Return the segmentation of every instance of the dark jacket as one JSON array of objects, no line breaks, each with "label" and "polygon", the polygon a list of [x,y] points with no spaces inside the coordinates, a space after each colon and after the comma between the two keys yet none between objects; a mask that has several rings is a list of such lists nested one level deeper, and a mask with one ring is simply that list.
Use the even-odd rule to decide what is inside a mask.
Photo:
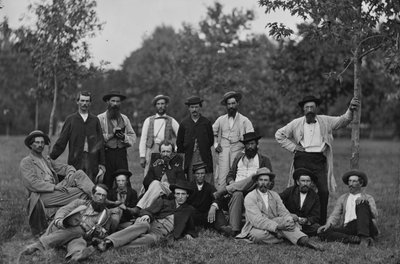
[{"label": "dark jacket", "polygon": [[156,180],[161,181],[164,172],[167,176],[169,184],[175,184],[179,180],[186,180],[182,166],[182,159],[179,155],[174,155],[171,159],[168,164],[163,163],[162,159],[157,160],[150,165],[148,172],[143,181],[144,188],[147,190],[152,181]]},{"label": "dark jacket", "polygon": [[[131,208],[135,207],[138,201],[138,199],[137,192],[129,186],[127,186],[127,191],[126,198],[124,204],[126,207]],[[118,193],[117,188],[113,188],[107,195],[107,199],[111,201],[117,201],[118,199]],[[120,221],[122,223],[128,221],[132,218],[131,214],[126,210],[124,210]]]},{"label": "dark jacket", "polygon": [[195,227],[194,222],[192,216],[195,209],[190,205],[186,203],[176,208],[176,203],[174,199],[158,198],[151,206],[147,208],[140,211],[140,216],[149,215],[151,222],[155,219],[161,219],[166,217],[172,214],[174,215],[174,226],[173,235],[174,239],[178,239],[182,237],[186,234],[190,234],[192,237],[196,237]]},{"label": "dark jacket", "polygon": [[69,115],[66,119],[59,137],[50,154],[51,159],[55,160],[63,153],[68,142],[69,144],[68,164],[74,166],[77,170],[82,169],[83,165],[82,163],[85,138],[87,138],[89,159],[92,175],[88,175],[92,180],[97,175],[99,164],[105,166],[105,157],[103,143],[104,141],[102,131],[99,120],[96,116],[89,113],[86,123],[78,112],[76,113]]},{"label": "dark jacket", "polygon": [[196,138],[198,143],[201,158],[203,162],[207,164],[206,170],[208,174],[213,172],[213,165],[211,149],[214,143],[214,137],[211,122],[206,118],[201,115],[197,122],[194,122],[190,116],[188,116],[181,122],[179,127],[176,144],[177,144],[177,153],[185,153],[185,172],[187,173],[191,161],[193,156],[193,151]]},{"label": "dark jacket", "polygon": [[300,217],[307,218],[310,224],[319,223],[320,213],[320,204],[318,196],[314,190],[310,189],[304,201],[302,209],[300,206],[300,192],[299,187],[296,185],[288,188],[281,193],[280,192],[280,196],[285,206],[291,214],[295,214]]},{"label": "dark jacket", "polygon": [[196,183],[193,183],[193,193],[189,195],[188,202],[191,205],[200,212],[203,213],[207,213],[209,210],[212,203],[214,202],[218,203],[218,201],[214,198],[213,193],[216,192],[216,188],[210,184],[206,182],[204,182],[203,186],[201,191],[199,191],[197,186]]},{"label": "dark jacket", "polygon": [[[239,161],[243,158],[245,154],[242,152],[238,154],[233,161],[231,168],[229,171],[227,176],[226,177],[226,183],[229,184],[229,182],[236,179],[236,177],[238,166]],[[258,153],[259,161],[259,168],[265,167],[269,169],[272,173],[272,166],[269,158]]]}]

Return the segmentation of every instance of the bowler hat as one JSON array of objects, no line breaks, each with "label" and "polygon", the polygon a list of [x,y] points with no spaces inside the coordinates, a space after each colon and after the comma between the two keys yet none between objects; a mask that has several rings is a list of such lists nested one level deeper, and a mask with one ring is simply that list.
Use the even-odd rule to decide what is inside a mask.
[{"label": "bowler hat", "polygon": [[185,105],[190,106],[190,105],[201,104],[204,100],[197,96],[192,96],[188,98],[187,99],[185,103]]},{"label": "bowler hat", "polygon": [[347,172],[342,176],[342,177],[343,182],[347,185],[348,185],[348,180],[350,176],[357,176],[363,179],[363,183],[362,187],[363,187],[367,186],[368,182],[368,180],[367,176],[364,172],[357,170],[352,170]]},{"label": "bowler hat", "polygon": [[319,180],[318,179],[315,174],[311,171],[305,168],[297,168],[299,169],[295,169],[293,173],[293,177],[294,181],[297,181],[300,177],[301,176],[309,176],[314,183],[315,183]]},{"label": "bowler hat", "polygon": [[119,169],[117,170],[111,174],[111,177],[114,178],[120,175],[125,175],[128,179],[131,175],[132,177],[132,173],[129,170],[123,169]]},{"label": "bowler hat", "polygon": [[165,95],[160,94],[160,95],[155,96],[152,101],[152,105],[155,105],[159,100],[164,99],[166,102],[168,104],[170,100],[170,97]]},{"label": "bowler hat", "polygon": [[239,140],[244,144],[245,144],[250,141],[254,140],[258,140],[262,137],[256,134],[256,132],[249,132],[243,135],[243,140]]},{"label": "bowler hat", "polygon": [[189,194],[193,192],[194,191],[193,188],[188,181],[186,181],[180,180],[179,182],[178,180],[176,184],[171,184],[169,188],[173,193],[176,188],[186,190]]},{"label": "bowler hat", "polygon": [[28,136],[25,138],[24,142],[27,147],[30,148],[31,142],[30,142],[32,138],[39,137],[43,137],[45,141],[45,145],[49,145],[50,141],[48,135],[43,132],[39,130],[35,130],[31,132],[30,132]]},{"label": "bowler hat", "polygon": [[207,166],[207,164],[203,162],[199,162],[192,165],[192,171],[194,172],[200,169],[206,168]]},{"label": "bowler hat", "polygon": [[121,102],[122,101],[126,99],[126,96],[121,94],[121,92],[119,91],[113,90],[111,91],[107,94],[103,96],[103,101],[106,102],[109,100],[110,100],[111,97],[115,97],[115,96],[120,98]]},{"label": "bowler hat", "polygon": [[305,96],[298,104],[302,109],[304,105],[304,104],[308,102],[315,102],[317,106],[321,104],[321,99],[314,97],[316,96],[310,95],[312,96],[308,95],[310,96]]},{"label": "bowler hat", "polygon": [[221,99],[221,104],[224,105],[226,105],[226,101],[230,98],[234,98],[237,100],[235,101],[240,101],[242,97],[241,93],[233,91],[228,91],[230,92],[225,93],[222,100]]},{"label": "bowler hat", "polygon": [[264,167],[258,169],[257,170],[256,174],[252,176],[253,181],[257,181],[259,177],[259,176],[264,175],[268,175],[270,178],[270,180],[274,180],[276,175],[269,170],[268,168]]}]

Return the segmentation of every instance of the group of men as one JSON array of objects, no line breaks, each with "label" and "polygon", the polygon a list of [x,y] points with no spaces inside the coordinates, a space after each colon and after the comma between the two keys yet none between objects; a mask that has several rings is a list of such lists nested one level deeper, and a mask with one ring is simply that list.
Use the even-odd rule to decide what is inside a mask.
[{"label": "group of men", "polygon": [[[349,192],[339,198],[331,215],[327,220],[327,210],[329,190],[335,190],[336,184],[333,174],[332,131],[349,125],[360,102],[353,98],[345,114],[337,117],[316,114],[321,100],[313,96],[308,96],[298,103],[304,114],[278,130],[275,136],[280,145],[294,154],[289,180],[291,186],[279,194],[273,191],[275,176],[270,159],[259,152],[259,137],[250,120],[237,111],[243,95],[233,91],[225,93],[220,103],[226,107],[227,114],[220,117],[213,123],[201,114],[203,100],[196,96],[189,97],[185,103],[190,114],[180,123],[166,113],[171,98],[159,94],[151,101],[157,112],[144,121],[139,146],[140,164],[144,170],[143,187],[139,194],[131,187],[130,180],[132,174],[128,168],[127,149],[135,143],[136,135],[127,116],[120,112],[121,101],[127,98],[119,92],[113,91],[102,97],[109,108],[97,117],[88,112],[92,97],[90,93],[80,92],[77,97],[78,112],[67,117],[59,137],[47,158],[43,154],[44,146],[50,143],[49,137],[41,131],[33,131],[25,138],[25,144],[30,150],[30,154],[21,161],[20,168],[24,185],[29,191],[29,223],[34,234],[41,235],[39,240],[25,249],[22,254],[28,254],[54,247],[66,246],[68,260],[84,260],[97,249],[102,252],[112,247],[134,247],[152,244],[166,237],[194,239],[198,227],[213,228],[225,235],[253,243],[277,243],[285,239],[297,245],[323,250],[322,245],[308,238],[317,235],[323,240],[371,245],[378,232],[376,225],[377,211],[373,197],[361,191],[368,183],[367,175],[360,171],[350,171],[343,175],[343,182],[349,186]],[[69,142],[68,165],[60,163],[56,160],[65,150]],[[213,147],[216,155],[217,164],[213,164]]]}]

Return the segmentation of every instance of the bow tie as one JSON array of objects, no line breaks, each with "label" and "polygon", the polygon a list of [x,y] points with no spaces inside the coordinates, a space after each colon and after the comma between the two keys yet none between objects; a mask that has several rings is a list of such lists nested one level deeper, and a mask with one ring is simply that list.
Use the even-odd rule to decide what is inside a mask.
[{"label": "bow tie", "polygon": [[127,191],[126,190],[122,190],[117,192],[121,195],[127,194]]},{"label": "bow tie", "polygon": [[167,119],[167,117],[165,116],[159,116],[154,119]]}]

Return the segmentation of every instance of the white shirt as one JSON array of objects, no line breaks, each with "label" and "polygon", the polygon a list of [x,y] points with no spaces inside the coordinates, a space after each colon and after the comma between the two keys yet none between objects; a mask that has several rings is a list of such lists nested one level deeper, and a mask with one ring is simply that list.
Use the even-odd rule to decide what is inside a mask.
[{"label": "white shirt", "polygon": [[322,140],[321,132],[320,130],[320,126],[317,119],[315,123],[308,124],[307,122],[304,122],[304,134],[303,138],[300,142],[301,144],[304,148],[306,152],[322,152],[325,146],[325,144]]},{"label": "white shirt", "polygon": [[300,207],[301,209],[303,205],[306,197],[307,195],[307,193],[304,193],[300,192]]},{"label": "white shirt", "polygon": [[361,197],[361,193],[356,194],[354,195],[350,193],[347,200],[346,207],[346,211],[344,221],[344,225],[345,225],[353,220],[357,219],[356,212],[356,199],[359,197]]},{"label": "white shirt", "polygon": [[79,113],[84,121],[85,123],[88,117],[88,113]]},{"label": "white shirt", "polygon": [[269,202],[268,197],[268,192],[264,193],[263,193],[258,190],[257,191],[260,195],[261,196],[267,210],[268,211]]},{"label": "white shirt", "polygon": [[249,159],[245,156],[243,156],[243,158],[239,160],[237,168],[236,179],[235,177],[235,182],[237,182],[252,176],[256,173],[260,165],[259,164],[259,158],[257,154],[253,159]]},{"label": "white shirt", "polygon": [[199,191],[201,191],[203,187],[204,184],[199,185],[199,184],[196,183],[198,190]]},{"label": "white shirt", "polygon": [[[157,113],[154,122],[154,143],[157,144],[164,140],[165,128],[166,122],[168,121],[164,118],[161,118],[157,119],[158,117],[162,117],[158,114]],[[142,132],[139,145],[139,151],[140,157],[145,157],[146,155],[146,146],[148,131],[150,123],[150,117],[147,117],[143,124],[142,131]],[[175,134],[176,135],[177,135],[179,127],[178,123],[175,119],[171,117],[172,119],[172,128]]]}]

